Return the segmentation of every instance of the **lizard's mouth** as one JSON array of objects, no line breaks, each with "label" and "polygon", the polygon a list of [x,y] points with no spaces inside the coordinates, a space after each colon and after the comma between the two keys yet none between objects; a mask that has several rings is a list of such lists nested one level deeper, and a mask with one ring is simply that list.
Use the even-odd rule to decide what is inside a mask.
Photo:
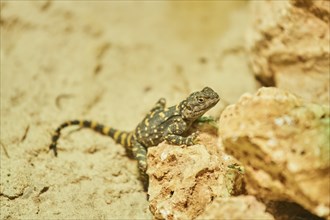
[{"label": "lizard's mouth", "polygon": [[203,106],[203,107],[198,106],[194,107],[195,108],[191,111],[197,115],[205,113],[206,111],[213,107],[216,103],[211,104],[213,105],[209,105],[206,107]]}]

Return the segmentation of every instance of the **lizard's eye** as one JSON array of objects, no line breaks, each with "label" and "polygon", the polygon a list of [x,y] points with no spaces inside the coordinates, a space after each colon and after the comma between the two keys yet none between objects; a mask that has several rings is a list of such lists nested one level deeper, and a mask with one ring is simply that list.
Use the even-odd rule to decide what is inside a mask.
[{"label": "lizard's eye", "polygon": [[201,103],[205,102],[204,101],[204,98],[198,98],[198,102]]}]

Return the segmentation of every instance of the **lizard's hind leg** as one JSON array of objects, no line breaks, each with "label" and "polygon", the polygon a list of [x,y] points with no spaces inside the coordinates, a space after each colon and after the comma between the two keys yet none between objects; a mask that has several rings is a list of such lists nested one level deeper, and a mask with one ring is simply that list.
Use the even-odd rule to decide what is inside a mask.
[{"label": "lizard's hind leg", "polygon": [[134,157],[137,161],[141,179],[143,183],[145,191],[147,191],[149,182],[149,179],[147,173],[146,174],[147,168],[147,151],[143,145],[136,141],[134,141],[132,150]]}]

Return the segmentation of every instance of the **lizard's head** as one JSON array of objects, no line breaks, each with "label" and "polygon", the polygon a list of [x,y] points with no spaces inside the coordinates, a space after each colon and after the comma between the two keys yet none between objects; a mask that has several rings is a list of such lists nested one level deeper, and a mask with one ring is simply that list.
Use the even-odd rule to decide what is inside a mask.
[{"label": "lizard's head", "polygon": [[197,92],[192,93],[187,99],[180,103],[180,107],[182,116],[186,119],[189,120],[195,120],[204,114],[204,113],[217,104],[220,99],[218,94],[208,87],[206,87],[202,90]]}]

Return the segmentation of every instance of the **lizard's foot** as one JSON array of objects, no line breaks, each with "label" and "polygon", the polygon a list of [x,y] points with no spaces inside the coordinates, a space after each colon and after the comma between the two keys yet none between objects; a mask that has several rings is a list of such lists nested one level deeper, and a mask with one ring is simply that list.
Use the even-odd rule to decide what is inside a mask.
[{"label": "lizard's foot", "polygon": [[188,146],[197,144],[198,142],[198,138],[199,132],[197,131],[195,132],[194,132],[186,138],[186,143]]}]

